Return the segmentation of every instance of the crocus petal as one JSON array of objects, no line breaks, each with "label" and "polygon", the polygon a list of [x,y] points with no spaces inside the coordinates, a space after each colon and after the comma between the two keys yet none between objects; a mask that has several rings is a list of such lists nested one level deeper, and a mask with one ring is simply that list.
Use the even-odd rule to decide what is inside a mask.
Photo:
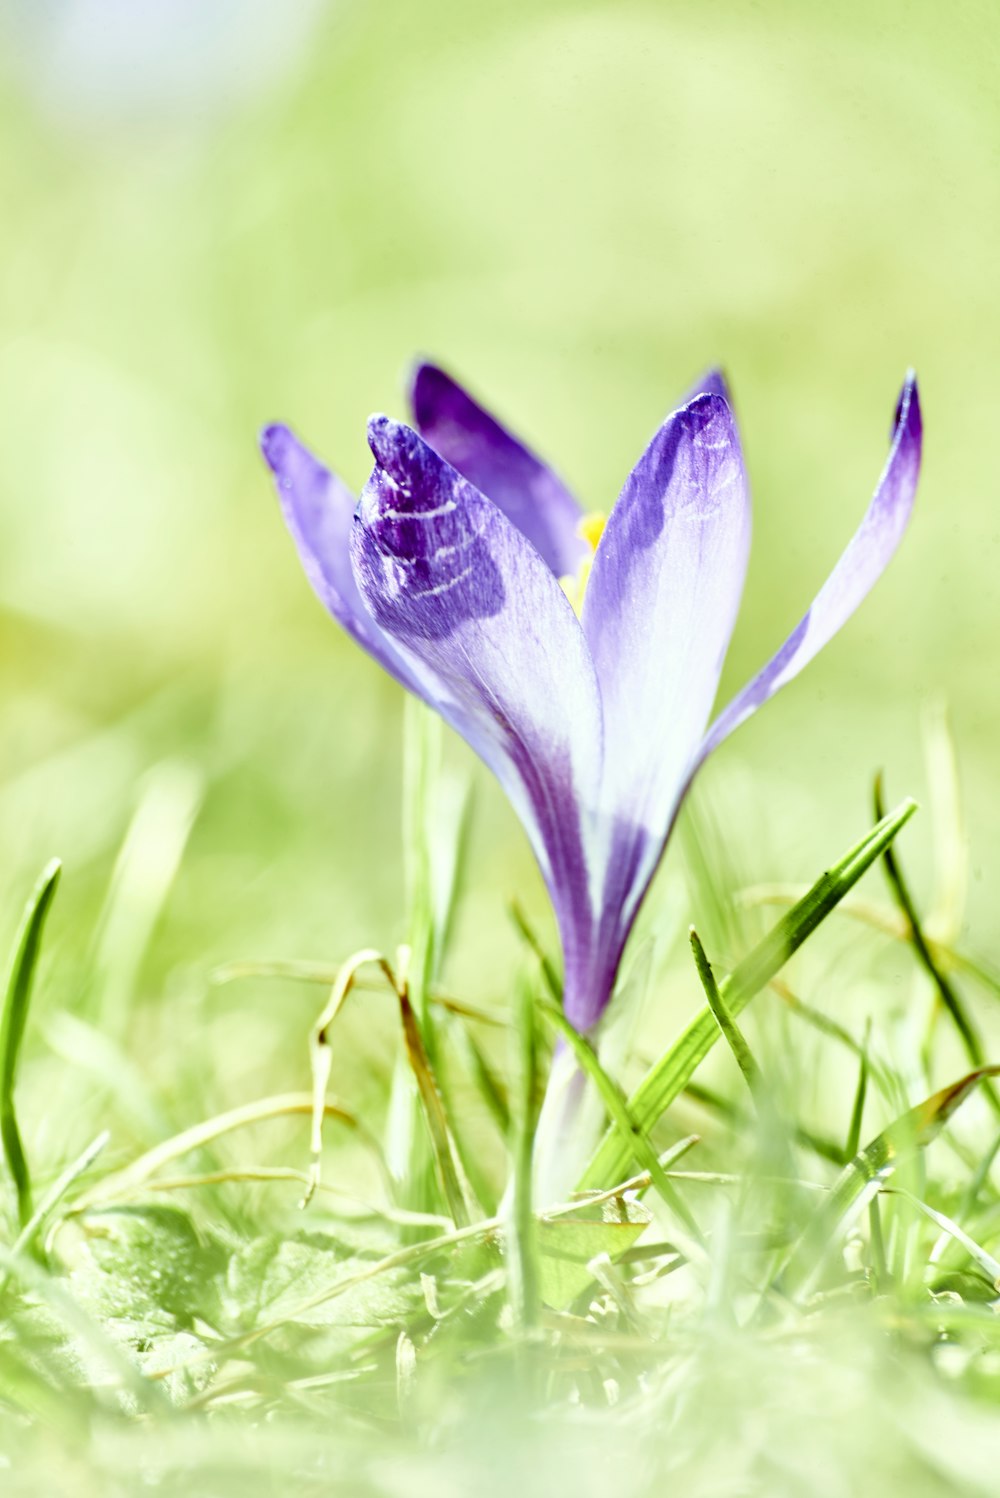
[{"label": "crocus petal", "polygon": [[532,544],[556,576],[575,575],[588,550],[577,531],[581,513],[579,505],[556,474],[498,422],[443,370],[426,362],[417,366],[410,387],[415,426],[428,444],[478,490],[489,498]]},{"label": "crocus petal", "polygon": [[260,437],[261,452],[271,469],[282,511],[308,578],[320,600],[341,626],[403,686],[423,696],[426,692],[393,643],[376,624],[361,599],[350,563],[349,542],[355,502],[347,487],[311,454],[287,426],[274,423],[263,430]]},{"label": "crocus petal", "polygon": [[583,605],[583,626],[595,664],[603,702],[605,726],[605,772],[602,803],[607,813],[609,880],[605,902],[626,927],[659,858],[692,760],[704,733],[742,594],[750,537],[750,503],[739,438],[730,407],[721,394],[701,394],[668,418],[627,480],[599,544]]},{"label": "crocus petal", "polygon": [[592,905],[581,827],[582,809],[594,804],[601,760],[601,712],[594,670],[580,625],[558,583],[530,542],[497,508],[410,429],[385,417],[374,417],[368,430],[376,467],[360,498],[352,539],[352,557],[360,590],[377,623],[407,656],[429,668],[451,695],[439,709],[498,776],[525,824],[557,910],[568,965],[589,940]]},{"label": "crocus petal", "polygon": [[883,572],[898,547],[911,514],[920,467],[922,444],[922,423],[916,380],[912,373],[906,379],[898,402],[890,451],[875,493],[859,528],[803,619],[771,660],[720,714],[705,740],[696,763],[701,764],[723,739],[804,668],[851,616]]}]

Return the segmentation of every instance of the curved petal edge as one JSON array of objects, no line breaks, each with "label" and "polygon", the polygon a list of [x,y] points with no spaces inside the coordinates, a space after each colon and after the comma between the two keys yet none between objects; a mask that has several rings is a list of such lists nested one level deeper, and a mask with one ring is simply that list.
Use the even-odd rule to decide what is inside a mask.
[{"label": "curved petal edge", "polygon": [[395,646],[375,622],[361,599],[350,562],[349,542],[355,502],[349,488],[311,453],[290,428],[277,422],[262,429],[259,440],[261,452],[271,470],[283,516],[294,541],[306,575],[320,601],[346,632],[404,687],[427,699],[427,693]]},{"label": "curved petal edge", "polygon": [[922,455],[922,421],[916,377],[909,372],[898,400],[890,451],[870,505],[857,531],[804,617],[778,651],[716,719],[702,745],[693,768],[697,768],[726,737],[803,669],[850,618],[884,571],[901,542],[913,508]]}]

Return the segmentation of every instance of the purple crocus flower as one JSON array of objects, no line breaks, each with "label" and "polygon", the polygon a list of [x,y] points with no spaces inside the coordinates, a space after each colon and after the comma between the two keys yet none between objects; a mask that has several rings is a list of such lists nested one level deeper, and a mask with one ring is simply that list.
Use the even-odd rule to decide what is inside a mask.
[{"label": "purple crocus flower", "polygon": [[312,585],[332,615],[391,675],[444,716],[498,777],[527,831],[555,908],[563,948],[565,1012],[582,1032],[593,1028],[607,1006],[627,939],[691,780],[712,750],[807,664],[854,612],[897,549],[912,508],[921,456],[921,420],[915,379],[907,377],[898,403],[888,458],[863,522],[808,611],[779,650],[706,730],[743,588],[750,537],[750,504],[739,437],[723,378],[712,372],[663,424],[631,473],[600,534],[558,477],[439,368],[423,364],[412,384],[413,428],[379,415],[368,426],[375,466],[357,505],[341,481],[314,458],[286,426],[268,426],[261,439],[286,518]]}]

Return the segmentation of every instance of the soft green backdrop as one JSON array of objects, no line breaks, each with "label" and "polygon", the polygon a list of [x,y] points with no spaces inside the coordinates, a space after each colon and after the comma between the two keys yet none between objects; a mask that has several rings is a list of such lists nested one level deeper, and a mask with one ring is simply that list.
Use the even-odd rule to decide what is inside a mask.
[{"label": "soft green backdrop", "polygon": [[[137,1079],[195,1069],[218,1105],[304,1079],[301,1039],[313,999],[270,986],[210,991],[205,976],[216,961],[246,955],[331,957],[402,935],[399,839],[400,693],[324,618],[301,575],[254,445],[263,421],[286,417],[356,486],[366,476],[365,417],[376,408],[401,413],[400,377],[414,352],[438,356],[558,464],[589,507],[605,508],[670,402],[709,361],[725,363],[737,398],[757,505],[751,577],[724,685],[736,687],[794,624],[859,519],[883,462],[894,397],[908,364],[921,375],[927,433],[925,476],[912,534],[877,594],[807,675],[725,748],[703,777],[698,795],[734,814],[726,835],[747,879],[810,876],[867,822],[870,772],[884,765],[891,795],[923,791],[920,713],[935,694],[947,694],[965,773],[972,831],[974,939],[1000,956],[997,639],[1000,622],[1000,519],[995,447],[1000,313],[1000,18],[994,4],[906,0],[820,5],[777,0],[650,3],[348,3],[287,7],[288,47],[268,5],[188,7],[155,49],[115,47],[112,31],[57,35],[58,6],[5,7],[0,173],[0,935],[9,934],[35,868],[54,851],[68,864],[53,933],[47,1045],[79,1061],[84,1040],[58,1009],[93,1018],[111,1035],[137,1025]],[[501,906],[513,888],[545,907],[518,825],[483,775],[452,987],[502,1000],[515,949]],[[378,1070],[381,1031],[354,1019],[354,1042]],[[911,860],[927,862],[928,819],[908,834]],[[129,851],[108,896],[113,867],[131,822]],[[36,1094],[36,1129],[58,1131]]]}]

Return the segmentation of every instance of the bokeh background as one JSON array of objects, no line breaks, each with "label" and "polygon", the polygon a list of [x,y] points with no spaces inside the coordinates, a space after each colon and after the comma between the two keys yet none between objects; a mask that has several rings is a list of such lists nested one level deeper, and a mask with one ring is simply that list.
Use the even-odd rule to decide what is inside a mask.
[{"label": "bokeh background", "polygon": [[[66,860],[34,1060],[58,1085],[68,1057],[154,1132],[150,1095],[185,1121],[178,1078],[193,1079],[214,1106],[305,1081],[303,1038],[317,995],[288,984],[209,985],[213,965],[243,956],[337,959],[363,944],[387,946],[404,934],[399,835],[401,694],[324,617],[300,573],[255,446],[263,422],[287,418],[356,487],[367,474],[364,418],[378,408],[402,415],[402,375],[417,352],[441,359],[558,466],[589,508],[605,508],[673,399],[711,361],[725,364],[737,399],[757,507],[750,579],[722,690],[738,687],[797,620],[861,516],[884,459],[894,399],[907,366],[918,368],[926,414],[926,467],[913,529],[889,574],[840,639],[710,764],[696,792],[742,879],[809,878],[868,824],[871,772],[884,766],[890,797],[926,791],[920,720],[930,701],[948,699],[972,825],[971,941],[998,958],[1000,520],[995,440],[1000,312],[1000,16],[990,2],[693,0],[462,5],[453,0],[144,0],[5,0],[0,84],[0,936],[11,937],[30,880],[52,852]],[[467,997],[502,1002],[517,953],[502,905],[515,889],[542,921],[545,902],[519,827],[488,777],[477,771],[470,863],[448,982]],[[351,1017],[358,1075],[387,1068],[375,1009]],[[61,1153],[44,1086],[33,1090],[31,1137]],[[926,817],[907,832],[910,863],[925,878],[931,837]]]}]

